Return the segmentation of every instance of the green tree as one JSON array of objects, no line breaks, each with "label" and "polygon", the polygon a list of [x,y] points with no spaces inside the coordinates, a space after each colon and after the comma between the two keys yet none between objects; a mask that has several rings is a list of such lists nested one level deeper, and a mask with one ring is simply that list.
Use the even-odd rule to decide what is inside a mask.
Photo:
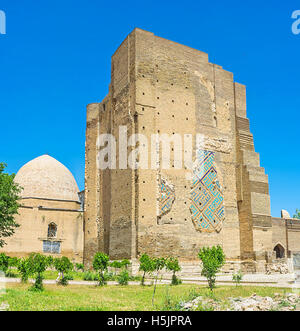
[{"label": "green tree", "polygon": [[121,261],[121,268],[125,268],[127,270],[131,263],[128,259],[125,259]]},{"label": "green tree", "polygon": [[31,274],[35,275],[35,282],[31,290],[39,291],[43,291],[44,287],[43,286],[43,278],[44,280],[43,274],[46,270],[48,266],[48,261],[47,257],[38,253],[34,253],[29,256],[28,261],[29,265],[30,273]]},{"label": "green tree", "polygon": [[9,258],[5,253],[1,253],[0,256],[0,271],[1,271],[5,274],[6,274],[9,267]]},{"label": "green tree", "polygon": [[156,272],[155,283],[153,292],[152,301],[152,305],[154,305],[154,299],[156,291],[158,278],[159,276],[159,272],[165,268],[166,264],[166,259],[164,258],[154,258],[153,261],[154,269]]},{"label": "green tree", "polygon": [[122,285],[128,285],[128,284],[130,277],[127,269],[123,269],[119,275],[118,275],[117,279],[119,284]]},{"label": "green tree", "polygon": [[154,262],[147,254],[143,254],[140,258],[139,260],[140,264],[139,270],[143,272],[142,280],[141,281],[141,285],[144,286],[145,282],[145,277],[147,273],[151,273],[155,270],[155,266]]},{"label": "green tree", "polygon": [[296,209],[296,211],[293,217],[293,218],[298,219],[300,219],[300,210],[298,209]]},{"label": "green tree", "polygon": [[106,254],[99,252],[94,256],[93,265],[94,270],[98,272],[99,274],[99,286],[101,286],[105,285],[106,282],[105,281],[104,273],[107,269],[109,264],[109,258]]},{"label": "green tree", "polygon": [[9,257],[9,267],[17,267],[18,263],[18,258],[16,257]]},{"label": "green tree", "polygon": [[54,260],[55,260],[53,256],[49,255],[51,256],[48,256],[46,257],[47,261],[47,265],[48,267],[52,267],[54,264]]},{"label": "green tree", "polygon": [[212,291],[215,286],[216,276],[217,272],[218,273],[225,262],[225,256],[223,250],[221,246],[216,246],[218,247],[213,246],[212,248],[207,248],[205,247],[201,249],[198,255],[200,259],[202,262],[202,276],[206,277],[207,278],[209,287],[211,291]]},{"label": "green tree", "polygon": [[0,247],[3,247],[5,244],[4,238],[7,238],[11,236],[15,233],[15,229],[20,226],[15,221],[15,217],[18,213],[19,204],[20,196],[21,189],[19,185],[14,182],[15,174],[10,175],[4,172],[5,167],[6,169],[6,164],[0,162]]},{"label": "green tree", "polygon": [[117,270],[122,268],[122,263],[119,261],[114,261],[110,263],[109,262],[109,266],[114,269],[114,275],[117,275]]},{"label": "green tree", "polygon": [[75,267],[77,271],[81,271],[84,272],[85,271],[84,264],[82,263],[77,263],[76,262]]},{"label": "green tree", "polygon": [[171,284],[174,285],[178,285],[182,282],[181,281],[176,275],[176,272],[179,272],[181,269],[178,259],[173,257],[169,257],[166,261],[166,269],[173,272],[172,276],[172,280]]},{"label": "green tree", "polygon": [[53,263],[56,270],[60,273],[61,273],[61,278],[59,282],[59,284],[66,286],[68,284],[68,280],[65,276],[65,274],[73,270],[73,266],[72,262],[66,257],[64,256],[60,258],[55,258]]},{"label": "green tree", "polygon": [[24,284],[25,283],[28,281],[29,276],[31,272],[31,266],[30,262],[28,258],[22,258],[18,260],[18,263],[17,268],[19,272],[21,275],[21,280]]},{"label": "green tree", "polygon": [[242,280],[243,276],[242,272],[241,271],[240,269],[238,272],[233,274],[232,278],[236,285],[237,286],[239,285]]}]

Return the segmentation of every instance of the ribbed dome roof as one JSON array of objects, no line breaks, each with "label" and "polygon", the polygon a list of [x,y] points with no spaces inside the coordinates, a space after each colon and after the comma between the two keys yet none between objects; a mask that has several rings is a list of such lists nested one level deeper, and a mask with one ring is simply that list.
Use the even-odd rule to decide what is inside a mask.
[{"label": "ribbed dome roof", "polygon": [[15,180],[23,189],[21,194],[23,198],[29,197],[34,198],[39,198],[59,200],[79,201],[78,194],[79,190],[76,182],[71,172],[62,164],[48,155],[43,155],[29,162],[22,167],[16,175]]}]

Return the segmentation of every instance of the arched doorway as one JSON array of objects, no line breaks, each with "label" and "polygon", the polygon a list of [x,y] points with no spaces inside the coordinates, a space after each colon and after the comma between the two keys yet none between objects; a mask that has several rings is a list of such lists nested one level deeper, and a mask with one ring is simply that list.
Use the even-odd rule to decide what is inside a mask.
[{"label": "arched doorway", "polygon": [[276,252],[276,259],[280,259],[285,257],[285,250],[283,246],[279,244],[278,244],[274,247],[274,251]]}]

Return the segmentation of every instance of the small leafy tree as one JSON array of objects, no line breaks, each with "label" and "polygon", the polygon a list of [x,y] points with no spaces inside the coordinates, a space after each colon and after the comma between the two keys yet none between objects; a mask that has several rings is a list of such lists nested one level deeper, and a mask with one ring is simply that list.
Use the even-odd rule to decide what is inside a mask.
[{"label": "small leafy tree", "polygon": [[1,253],[0,256],[0,271],[3,271],[4,274],[6,274],[9,267],[9,258],[5,253]]},{"label": "small leafy tree", "polygon": [[238,272],[233,274],[232,278],[236,285],[237,286],[239,285],[242,280],[243,276],[242,272],[241,271],[240,269]]},{"label": "small leafy tree", "polygon": [[207,278],[209,287],[211,291],[212,291],[215,286],[216,276],[216,275],[225,263],[225,256],[223,250],[221,246],[216,246],[218,247],[213,246],[212,248],[207,248],[205,247],[201,249],[198,255],[200,259],[202,262],[202,276],[206,277]]},{"label": "small leafy tree", "polygon": [[43,291],[44,287],[43,286],[43,278],[44,280],[43,274],[46,270],[48,266],[48,262],[47,257],[38,253],[34,253],[30,255],[28,259],[30,267],[30,274],[36,275],[35,276],[35,282],[31,290],[39,291]]},{"label": "small leafy tree", "polygon": [[76,263],[75,266],[75,267],[77,271],[81,271],[84,272],[85,271],[84,264],[80,263]]},{"label": "small leafy tree", "polygon": [[119,261],[114,261],[110,263],[109,262],[109,266],[114,269],[114,275],[117,275],[117,270],[122,268],[122,263]]},{"label": "small leafy tree", "polygon": [[154,305],[154,299],[156,291],[158,278],[159,276],[159,272],[165,268],[166,264],[166,259],[164,258],[154,258],[153,261],[154,269],[156,272],[155,283],[153,292],[152,301],[152,305]]},{"label": "small leafy tree", "polygon": [[17,267],[18,263],[18,258],[16,257],[9,257],[9,267]]},{"label": "small leafy tree", "polygon": [[4,172],[5,167],[6,169],[6,164],[0,162],[0,247],[3,247],[5,244],[4,238],[7,238],[11,236],[15,233],[15,229],[20,226],[20,225],[15,222],[15,217],[18,213],[19,204],[21,189],[19,185],[14,182],[15,174],[10,175]]},{"label": "small leafy tree", "polygon": [[31,266],[30,262],[28,258],[22,258],[18,260],[18,263],[17,268],[19,272],[21,275],[21,280],[24,284],[25,283],[28,281],[29,276],[31,272]]},{"label": "small leafy tree", "polygon": [[99,286],[101,286],[105,285],[106,282],[105,281],[104,273],[107,269],[109,264],[109,258],[106,254],[99,252],[100,253],[96,253],[96,254],[93,261],[93,269],[99,273]]},{"label": "small leafy tree", "polygon": [[143,272],[143,275],[141,281],[141,285],[144,286],[145,284],[145,277],[147,273],[150,273],[154,271],[155,269],[155,267],[153,259],[150,258],[147,254],[143,254],[140,258],[139,260],[140,264],[139,270]]},{"label": "small leafy tree", "polygon": [[53,267],[54,263],[54,259],[55,260],[53,256],[48,256],[46,257],[47,261],[47,266],[49,267]]},{"label": "small leafy tree", "polygon": [[55,258],[53,263],[56,270],[60,273],[61,273],[61,278],[58,283],[65,286],[68,285],[68,279],[69,278],[65,277],[65,274],[73,270],[73,266],[72,262],[66,257],[64,256],[60,258]]},{"label": "small leafy tree", "polygon": [[130,262],[128,259],[125,259],[121,261],[121,268],[125,268],[127,270],[131,263]]},{"label": "small leafy tree", "polygon": [[300,219],[300,210],[298,209],[296,209],[296,211],[293,217],[293,218],[298,219]]},{"label": "small leafy tree", "polygon": [[173,272],[172,276],[172,280],[171,284],[173,285],[177,285],[181,284],[181,280],[176,276],[176,272],[179,272],[181,269],[178,259],[173,257],[169,257],[166,261],[166,269]]},{"label": "small leafy tree", "polygon": [[130,279],[128,271],[125,268],[118,276],[118,283],[121,285],[128,285],[129,279]]}]

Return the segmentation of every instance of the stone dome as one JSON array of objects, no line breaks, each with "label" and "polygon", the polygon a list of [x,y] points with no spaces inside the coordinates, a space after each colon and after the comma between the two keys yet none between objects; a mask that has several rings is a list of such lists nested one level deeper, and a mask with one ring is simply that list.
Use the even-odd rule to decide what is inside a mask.
[{"label": "stone dome", "polygon": [[21,194],[23,198],[40,198],[58,200],[79,201],[78,193],[79,191],[77,184],[71,172],[62,164],[48,155],[43,155],[27,163],[20,169],[15,178],[15,182],[19,184],[23,189]]}]

